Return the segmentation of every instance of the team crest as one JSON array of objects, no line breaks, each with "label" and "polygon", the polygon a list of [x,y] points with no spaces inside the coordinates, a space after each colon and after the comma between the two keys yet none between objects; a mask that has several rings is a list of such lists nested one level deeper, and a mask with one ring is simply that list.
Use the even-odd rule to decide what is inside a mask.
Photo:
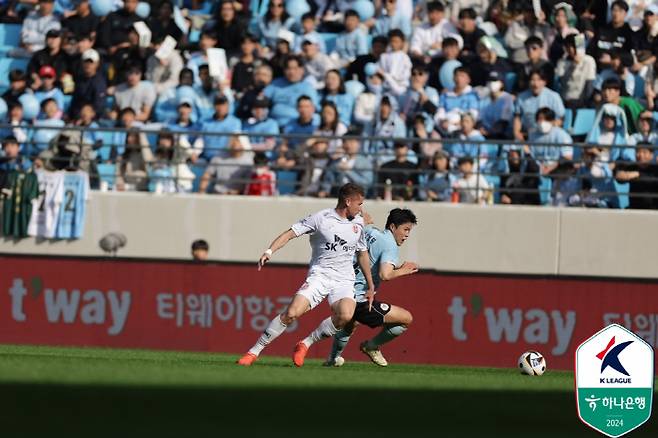
[{"label": "team crest", "polygon": [[384,303],[383,302],[380,306],[380,307],[382,310],[383,311],[388,311],[390,307],[388,304]]},{"label": "team crest", "polygon": [[357,234],[359,230],[359,229],[357,225],[353,225],[353,230],[355,234]]}]

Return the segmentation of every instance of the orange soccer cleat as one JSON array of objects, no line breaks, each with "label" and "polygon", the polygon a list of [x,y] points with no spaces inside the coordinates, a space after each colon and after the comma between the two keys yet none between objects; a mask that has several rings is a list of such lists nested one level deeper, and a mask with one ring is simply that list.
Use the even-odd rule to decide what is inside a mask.
[{"label": "orange soccer cleat", "polygon": [[298,367],[303,367],[305,357],[308,351],[308,347],[303,343],[305,342],[299,341],[295,347],[293,354],[293,363]]},{"label": "orange soccer cleat", "polygon": [[237,362],[238,365],[247,366],[251,366],[258,358],[258,356],[257,356],[252,353],[247,353],[241,357]]}]

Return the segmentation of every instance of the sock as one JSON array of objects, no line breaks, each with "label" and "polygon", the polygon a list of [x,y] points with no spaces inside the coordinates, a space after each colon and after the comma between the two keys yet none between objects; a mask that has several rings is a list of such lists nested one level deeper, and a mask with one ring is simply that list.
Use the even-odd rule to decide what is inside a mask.
[{"label": "sock", "polygon": [[302,341],[308,348],[314,343],[326,338],[334,336],[338,330],[334,325],[330,317],[328,317],[322,321],[318,327],[307,337]]},{"label": "sock", "polygon": [[331,352],[328,361],[330,362],[341,356],[352,334],[352,331],[349,331],[344,328],[335,334],[333,341]]},{"label": "sock", "polygon": [[408,327],[401,325],[385,324],[381,332],[372,339],[367,342],[367,347],[370,349],[376,349],[383,344],[389,342],[406,331]]},{"label": "sock", "polygon": [[286,330],[287,327],[288,326],[281,321],[280,315],[277,315],[270,323],[258,340],[254,346],[248,352],[257,356],[261,353],[263,349]]}]

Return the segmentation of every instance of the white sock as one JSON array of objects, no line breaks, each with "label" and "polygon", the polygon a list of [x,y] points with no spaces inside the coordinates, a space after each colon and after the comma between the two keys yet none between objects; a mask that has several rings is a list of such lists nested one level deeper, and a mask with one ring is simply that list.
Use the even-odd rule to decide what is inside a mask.
[{"label": "white sock", "polygon": [[308,348],[314,343],[326,338],[334,336],[338,330],[334,325],[330,317],[328,317],[322,321],[318,327],[306,338],[302,341]]},{"label": "white sock", "polygon": [[270,323],[263,333],[259,338],[255,345],[248,352],[257,356],[261,353],[263,349],[286,330],[287,327],[288,326],[281,321],[280,315],[277,315]]}]

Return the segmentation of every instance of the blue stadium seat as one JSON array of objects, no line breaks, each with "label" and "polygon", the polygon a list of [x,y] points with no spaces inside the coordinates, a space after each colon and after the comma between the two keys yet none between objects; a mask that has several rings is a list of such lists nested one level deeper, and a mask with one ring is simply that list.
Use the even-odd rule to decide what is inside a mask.
[{"label": "blue stadium seat", "polygon": [[549,203],[551,199],[552,182],[551,178],[544,176],[540,176],[540,183],[538,188],[540,191],[540,201],[541,205],[545,205]]},{"label": "blue stadium seat", "polygon": [[585,135],[590,132],[593,126],[596,116],[596,110],[591,108],[580,108],[576,112],[572,128],[570,132],[572,136],[580,136]]},{"label": "blue stadium seat", "polygon": [[191,29],[189,33],[189,37],[188,38],[190,43],[198,43],[200,39],[201,34],[201,30],[199,29]]},{"label": "blue stadium seat", "polygon": [[201,178],[205,172],[205,166],[200,164],[196,164],[192,166],[191,167],[190,165],[191,169],[195,176],[192,189],[195,194],[199,189],[200,182]]},{"label": "blue stadium seat", "polygon": [[101,181],[107,182],[109,188],[113,188],[115,184],[116,166],[117,165],[113,164],[102,163],[97,165],[99,176]]},{"label": "blue stadium seat", "polygon": [[8,76],[10,71],[15,69],[19,69],[25,71],[28,65],[29,59],[19,58],[0,58],[0,87],[9,87],[9,80]]},{"label": "blue stadium seat", "polygon": [[64,107],[63,109],[65,113],[69,113],[67,112],[69,111],[73,95],[64,95]]},{"label": "blue stadium seat", "polygon": [[20,46],[20,35],[22,26],[18,24],[0,24],[0,52],[7,52]]},{"label": "blue stadium seat", "polygon": [[573,118],[573,110],[569,108],[565,110],[565,115],[562,128],[567,131],[568,131],[572,128]]},{"label": "blue stadium seat", "polygon": [[335,49],[337,36],[339,34],[333,33],[321,33],[319,34],[324,41],[327,53],[328,54],[329,54]]},{"label": "blue stadium seat", "polygon": [[638,74],[634,75],[635,82],[634,95],[633,97],[637,99],[644,99],[645,97],[645,81],[643,77]]},{"label": "blue stadium seat", "polygon": [[285,195],[294,193],[296,189],[297,177],[297,172],[293,171],[276,171],[277,181],[277,189],[280,195]]},{"label": "blue stadium seat", "polygon": [[615,188],[618,195],[617,197],[619,205],[618,208],[623,209],[628,208],[629,204],[629,191],[630,187],[629,183],[620,183],[615,180],[614,183]]}]

